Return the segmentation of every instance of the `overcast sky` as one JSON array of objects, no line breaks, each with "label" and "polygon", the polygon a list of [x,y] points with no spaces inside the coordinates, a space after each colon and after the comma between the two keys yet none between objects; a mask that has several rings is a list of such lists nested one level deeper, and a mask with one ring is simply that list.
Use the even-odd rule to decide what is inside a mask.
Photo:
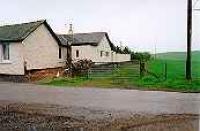
[{"label": "overcast sky", "polygon": [[[7,24],[34,21],[40,19],[47,19],[48,23],[52,26],[53,30],[58,33],[64,33],[68,31],[68,24],[73,22],[74,32],[88,32],[105,31],[109,33],[111,39],[115,44],[119,44],[120,41],[137,51],[147,51],[154,52],[155,44],[158,52],[179,51],[186,51],[186,18],[187,0],[1,0],[0,19],[1,24]],[[194,21],[193,50],[200,50],[200,12],[194,12]],[[200,8],[200,3],[195,6]]]}]

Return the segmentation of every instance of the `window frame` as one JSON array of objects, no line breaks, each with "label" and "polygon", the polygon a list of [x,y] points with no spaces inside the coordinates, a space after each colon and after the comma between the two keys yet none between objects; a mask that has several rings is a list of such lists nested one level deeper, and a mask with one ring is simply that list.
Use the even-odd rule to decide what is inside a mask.
[{"label": "window frame", "polygon": [[62,50],[60,46],[59,49],[59,59],[62,59]]},{"label": "window frame", "polygon": [[79,50],[76,50],[76,58],[79,58],[80,54]]},{"label": "window frame", "polygon": [[103,51],[100,51],[100,57],[103,57]]},{"label": "window frame", "polygon": [[2,43],[1,45],[2,55],[1,53],[2,57],[1,55],[2,59],[1,57],[2,61],[10,61],[10,44],[8,43]]},{"label": "window frame", "polygon": [[108,58],[110,53],[108,51],[107,50],[106,55]]}]

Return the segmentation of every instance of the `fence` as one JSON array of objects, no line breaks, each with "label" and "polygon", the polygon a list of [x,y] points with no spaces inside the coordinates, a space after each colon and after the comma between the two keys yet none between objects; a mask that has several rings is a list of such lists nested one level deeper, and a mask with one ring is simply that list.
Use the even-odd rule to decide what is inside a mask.
[{"label": "fence", "polygon": [[[167,80],[168,79],[181,79],[185,78],[185,61],[171,60],[154,60],[156,61],[151,61],[147,63],[146,68],[148,72],[156,77]],[[192,61],[192,77],[195,79],[200,79],[200,62],[196,61]]]},{"label": "fence", "polygon": [[102,79],[109,78],[114,80],[123,79],[132,79],[141,77],[143,75],[143,71],[145,64],[139,61],[129,61],[127,62],[119,62],[101,63],[95,63],[95,66],[94,66],[88,70],[87,78],[91,79],[95,78],[96,79]]}]

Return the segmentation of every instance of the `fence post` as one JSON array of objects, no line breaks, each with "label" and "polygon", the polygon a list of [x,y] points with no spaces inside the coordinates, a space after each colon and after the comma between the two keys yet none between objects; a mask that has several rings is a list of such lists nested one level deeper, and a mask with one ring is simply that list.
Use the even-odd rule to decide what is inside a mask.
[{"label": "fence post", "polygon": [[144,76],[145,64],[144,62],[140,61],[140,77],[142,78]]},{"label": "fence post", "polygon": [[167,75],[168,70],[167,72],[167,62],[165,62],[164,67],[164,76],[166,81],[167,79],[168,76]]},{"label": "fence post", "polygon": [[90,75],[90,69],[88,69],[87,74],[87,79],[89,79]]}]

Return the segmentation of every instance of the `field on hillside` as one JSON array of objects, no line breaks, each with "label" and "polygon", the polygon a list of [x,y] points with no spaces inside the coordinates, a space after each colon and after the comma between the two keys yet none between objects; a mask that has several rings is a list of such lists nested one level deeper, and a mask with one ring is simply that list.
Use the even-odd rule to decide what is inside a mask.
[{"label": "field on hillside", "polygon": [[[157,58],[163,60],[172,60],[181,61],[185,61],[186,59],[186,52],[169,52],[165,53],[159,53],[157,54]],[[193,51],[192,54],[192,61],[199,61],[200,63],[200,51]]]},{"label": "field on hillside", "polygon": [[[185,61],[179,60],[181,61],[175,60],[154,60],[147,63],[147,68],[149,71],[154,73],[161,77],[164,77],[165,73],[165,66],[167,66],[167,70],[166,71],[167,75],[167,79],[183,79],[185,76]],[[194,79],[196,79],[200,78],[200,61],[192,61],[192,75]]]}]

